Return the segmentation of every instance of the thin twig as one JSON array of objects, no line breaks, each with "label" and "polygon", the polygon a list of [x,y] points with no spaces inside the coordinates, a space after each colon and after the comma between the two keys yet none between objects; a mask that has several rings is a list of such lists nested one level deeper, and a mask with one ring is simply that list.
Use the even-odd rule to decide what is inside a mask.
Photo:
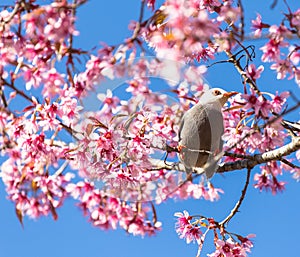
[{"label": "thin twig", "polygon": [[247,171],[246,181],[243,189],[239,200],[237,202],[235,206],[231,211],[229,215],[222,221],[219,223],[220,227],[224,227],[235,215],[238,212],[241,205],[245,197],[249,183],[250,180],[251,168],[248,168]]},{"label": "thin twig", "polygon": [[277,4],[278,0],[274,0],[271,6],[269,7],[272,9],[274,9]]},{"label": "thin twig", "polygon": [[4,107],[7,108],[8,106],[5,96],[5,94],[4,94],[2,86],[0,84],[0,96]]},{"label": "thin twig", "polygon": [[4,85],[8,86],[9,87],[14,90],[17,94],[21,96],[27,100],[32,103],[33,102],[31,98],[22,91],[17,88],[12,84],[7,82],[7,81],[2,78],[1,79]]},{"label": "thin twig", "polygon": [[17,2],[15,5],[13,10],[10,15],[7,19],[3,20],[1,25],[2,25],[4,28],[5,24],[9,24],[15,16],[19,10],[20,6],[21,6],[20,3],[21,2]]},{"label": "thin twig", "polygon": [[300,166],[298,166],[283,158],[280,158],[280,161],[289,166],[293,168],[294,169],[300,169]]},{"label": "thin twig", "polygon": [[245,83],[248,83],[253,90],[259,94],[260,92],[255,82],[247,76],[246,72],[245,72],[240,63],[236,58],[236,55],[232,54],[230,50],[225,50],[227,51],[224,51],[227,55],[229,57],[229,61],[233,63],[234,66],[239,73],[242,77],[244,79]]},{"label": "thin twig", "polygon": [[137,38],[141,29],[141,25],[143,18],[144,14],[145,0],[142,0],[140,10],[139,20],[136,25],[135,29],[132,36],[130,40],[131,40],[131,42],[135,41]]},{"label": "thin twig", "polygon": [[241,31],[241,35],[240,36],[242,42],[244,39],[244,33],[245,33],[244,29],[245,25],[244,18],[244,9],[242,3],[242,1],[240,0],[238,0],[238,4],[240,8],[241,12],[241,16],[240,20],[241,28],[240,26]]},{"label": "thin twig", "polygon": [[69,163],[69,162],[67,159],[54,174],[53,176],[56,177],[60,176],[68,165]]}]

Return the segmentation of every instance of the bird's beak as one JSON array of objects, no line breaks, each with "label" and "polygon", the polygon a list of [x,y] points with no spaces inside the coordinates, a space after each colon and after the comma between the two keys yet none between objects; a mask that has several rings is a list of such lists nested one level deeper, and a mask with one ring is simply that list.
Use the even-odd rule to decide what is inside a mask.
[{"label": "bird's beak", "polygon": [[227,99],[239,93],[237,92],[233,91],[231,92],[227,92],[222,95],[227,98]]}]

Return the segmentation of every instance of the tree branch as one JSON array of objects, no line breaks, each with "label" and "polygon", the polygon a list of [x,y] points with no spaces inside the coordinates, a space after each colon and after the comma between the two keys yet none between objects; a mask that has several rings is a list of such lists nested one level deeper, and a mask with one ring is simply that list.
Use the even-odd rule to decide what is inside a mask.
[{"label": "tree branch", "polygon": [[4,28],[6,24],[9,24],[11,22],[18,12],[20,7],[21,7],[21,2],[17,2],[14,7],[13,11],[9,14],[11,15],[5,19],[4,18],[1,22],[2,28]]},{"label": "tree branch", "polygon": [[280,161],[285,164],[293,168],[294,169],[300,169],[300,166],[294,164],[287,160],[283,158],[280,158]]},{"label": "tree branch", "polygon": [[244,82],[249,84],[252,89],[259,94],[260,92],[256,84],[252,79],[248,77],[246,73],[242,67],[239,61],[239,60],[236,59],[236,55],[233,54],[229,51],[231,50],[226,50],[225,52],[228,57],[230,62],[233,63],[234,66],[240,75],[241,75],[244,80]]},{"label": "tree branch", "polygon": [[26,99],[27,100],[32,103],[33,102],[31,98],[26,94],[22,91],[15,87],[13,83],[8,83],[5,79],[1,78],[0,78],[2,83],[0,83],[9,87],[13,90],[19,95]]},{"label": "tree branch", "polygon": [[[241,160],[234,161],[232,162],[222,163],[219,167],[216,172],[219,173],[223,173],[236,170],[247,169],[251,169],[256,165],[278,160],[281,161],[283,157],[288,155],[300,149],[300,137],[294,137],[291,142],[281,147],[261,154],[249,155],[238,155],[229,153],[225,153],[224,155],[239,158],[244,158]],[[169,165],[164,162],[164,160],[152,159],[151,158],[151,162],[153,166],[151,170],[158,170],[162,169],[171,170],[185,171],[185,166],[181,163],[170,163]],[[199,168],[195,168],[194,171],[195,174],[202,174],[204,169]]]},{"label": "tree branch", "polygon": [[243,169],[246,168],[250,169],[259,164],[266,163],[270,161],[281,160],[281,158],[290,154],[300,149],[300,137],[294,137],[290,143],[274,150],[273,150],[260,154],[253,155],[253,159],[247,159],[235,161],[234,162],[224,163],[225,164],[219,166],[217,173],[222,173],[230,171]]},{"label": "tree branch", "polygon": [[243,189],[239,200],[237,202],[235,206],[231,211],[229,215],[222,221],[219,223],[220,227],[224,227],[235,215],[238,212],[241,205],[245,197],[249,183],[250,180],[251,168],[248,168],[247,173],[246,181]]}]

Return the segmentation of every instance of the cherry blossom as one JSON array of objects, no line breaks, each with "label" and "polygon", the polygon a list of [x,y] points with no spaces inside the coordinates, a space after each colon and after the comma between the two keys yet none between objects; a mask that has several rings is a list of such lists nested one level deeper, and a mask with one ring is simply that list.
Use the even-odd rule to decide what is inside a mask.
[{"label": "cherry blossom", "polygon": [[247,69],[247,76],[253,80],[255,80],[259,78],[260,78],[262,71],[263,73],[264,67],[265,66],[260,65],[257,69],[254,64],[250,64]]},{"label": "cherry blossom", "polygon": [[183,211],[183,213],[175,213],[174,216],[178,217],[178,220],[176,224],[176,232],[179,234],[180,238],[185,238],[187,243],[189,244],[190,242],[195,241],[199,244],[200,242],[201,231],[197,225],[193,225],[191,222],[192,218],[187,211]]},{"label": "cherry blossom", "polygon": [[268,28],[269,26],[266,24],[262,23],[262,18],[260,14],[257,14],[257,15],[256,19],[251,21],[252,25],[252,27],[251,27],[254,31],[254,36],[256,37],[260,37],[262,32],[263,27],[264,28]]},{"label": "cherry blossom", "polygon": [[[113,45],[95,43],[95,49],[79,49],[73,39],[80,34],[76,27],[78,9],[86,1],[54,1],[50,4],[27,3],[19,2],[13,7],[0,10],[0,75],[1,79],[0,96],[0,150],[3,160],[0,174],[8,197],[15,205],[17,217],[22,225],[24,216],[36,219],[48,215],[58,219],[57,210],[62,207],[66,198],[73,198],[90,223],[98,228],[106,230],[120,228],[135,236],[152,236],[162,229],[155,207],[163,202],[186,199],[216,201],[225,193],[222,189],[214,186],[214,179],[209,180],[195,170],[191,176],[187,176],[178,160],[178,132],[181,119],[185,112],[199,101],[201,96],[210,86],[204,77],[213,74],[212,66],[224,63],[237,71],[240,76],[239,94],[231,98],[222,110],[225,128],[223,153],[219,173],[223,166],[230,171],[239,165],[252,162],[247,167],[253,174],[245,184],[245,190],[254,180],[254,188],[260,191],[271,191],[274,195],[286,189],[285,176],[289,175],[299,181],[300,175],[299,166],[300,156],[299,147],[295,143],[282,158],[280,150],[300,136],[297,128],[284,125],[294,103],[296,110],[299,103],[295,94],[286,91],[291,87],[270,87],[264,84],[262,73],[272,72],[278,80],[300,85],[300,47],[297,39],[300,34],[300,10],[287,9],[281,21],[276,24],[265,23],[262,15],[258,13],[251,23],[245,21],[246,11],[236,1],[202,0],[166,0],[160,8],[154,0],[140,1],[141,9],[150,8],[147,12],[141,12],[139,20],[129,22],[129,36]],[[230,219],[239,211],[235,206],[224,222],[199,215],[190,215],[188,211],[174,213],[177,220],[175,227],[177,234],[188,243],[195,242],[200,250],[208,232],[215,238],[211,242],[215,249],[209,256],[247,256],[253,246],[250,236],[245,237],[230,231]],[[265,39],[255,43],[256,49],[248,44],[247,39]],[[229,73],[216,75],[224,77],[224,86],[229,91],[233,89],[225,83]],[[272,151],[277,152],[270,161],[263,156],[272,156]],[[87,109],[88,104],[93,105],[94,109]],[[113,85],[108,89],[107,80]],[[150,51],[154,57],[146,57]],[[246,195],[242,195],[239,201],[243,201]],[[153,82],[160,78],[158,85]]]},{"label": "cherry blossom", "polygon": [[217,249],[214,253],[210,254],[207,255],[210,257],[224,256],[233,257],[238,257],[247,256],[247,255],[250,251],[250,250],[253,246],[251,242],[251,241],[246,238],[244,238],[245,241],[241,243],[235,242],[230,238],[225,241],[221,240],[217,240],[215,244],[216,244],[216,249]]},{"label": "cherry blossom", "polygon": [[[286,60],[278,60],[277,62],[271,65],[271,69],[276,70],[277,74],[277,79],[284,79],[286,77],[287,73],[292,74],[292,70],[291,63]],[[293,77],[291,76],[290,76],[289,79]]]}]

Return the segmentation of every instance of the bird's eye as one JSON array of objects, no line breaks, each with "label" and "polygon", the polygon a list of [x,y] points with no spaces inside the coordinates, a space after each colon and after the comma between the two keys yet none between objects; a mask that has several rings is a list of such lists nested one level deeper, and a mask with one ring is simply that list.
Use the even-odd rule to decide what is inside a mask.
[{"label": "bird's eye", "polygon": [[215,96],[220,95],[222,94],[221,91],[218,90],[214,90],[214,95],[217,95]]}]

